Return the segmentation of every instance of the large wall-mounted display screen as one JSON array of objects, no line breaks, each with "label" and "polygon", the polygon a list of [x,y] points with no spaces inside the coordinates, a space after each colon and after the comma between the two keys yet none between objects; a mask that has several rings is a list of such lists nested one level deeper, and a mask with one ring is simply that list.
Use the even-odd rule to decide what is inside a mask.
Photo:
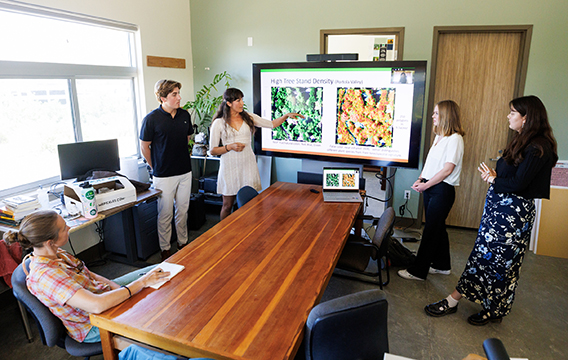
[{"label": "large wall-mounted display screen", "polygon": [[273,120],[289,112],[296,112],[304,115],[305,119],[289,120],[276,129],[259,129],[255,136],[255,153],[265,155],[367,164],[372,165],[417,168],[420,149],[421,129],[425,96],[426,61],[357,62],[318,62],[253,64],[253,90],[254,112],[264,118]]}]

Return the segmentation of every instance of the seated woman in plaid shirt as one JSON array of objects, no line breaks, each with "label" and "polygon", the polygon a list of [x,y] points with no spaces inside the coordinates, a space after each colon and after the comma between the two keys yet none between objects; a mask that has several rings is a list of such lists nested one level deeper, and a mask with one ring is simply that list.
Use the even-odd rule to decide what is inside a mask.
[{"label": "seated woman in plaid shirt", "polygon": [[89,271],[83,262],[60,248],[69,241],[69,228],[62,217],[55,212],[50,210],[45,211],[37,211],[24,218],[17,232],[10,231],[4,234],[4,239],[9,243],[19,242],[25,249],[33,247],[33,252],[30,257],[30,270],[26,280],[29,291],[49,308],[51,312],[62,320],[70,336],[78,342],[100,342],[100,336],[98,328],[90,325],[89,313],[100,313],[124,301],[144,288],[163,281],[170,273],[157,269],[142,276],[137,275],[145,270],[138,270],[135,281],[120,284]]}]

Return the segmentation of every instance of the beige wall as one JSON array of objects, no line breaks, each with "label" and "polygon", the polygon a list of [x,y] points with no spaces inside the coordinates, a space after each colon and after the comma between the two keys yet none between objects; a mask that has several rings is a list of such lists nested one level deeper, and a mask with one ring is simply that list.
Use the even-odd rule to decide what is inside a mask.
[{"label": "beige wall", "polygon": [[[143,93],[139,121],[151,110],[159,105],[153,93],[153,86],[158,79],[165,78],[174,79],[182,83],[182,103],[193,97],[193,74],[189,0],[164,0],[160,1],[140,0],[40,0],[25,1],[24,2],[67,11],[138,25],[139,31],[137,38],[139,46],[139,60],[143,70],[141,75],[142,89]],[[77,253],[97,244],[99,240],[93,226],[71,233],[72,244]],[[145,66],[147,55],[180,58],[186,59],[186,69],[174,69],[150,67]]]},{"label": "beige wall", "polygon": [[[568,56],[568,2],[564,0],[547,0],[538,2],[531,0],[467,1],[445,0],[403,0],[399,1],[373,0],[346,1],[332,0],[293,0],[285,1],[263,0],[244,0],[231,2],[222,0],[191,0],[191,21],[195,87],[199,88],[211,79],[213,74],[226,70],[230,72],[236,80],[233,84],[245,91],[245,102],[252,106],[252,63],[305,61],[307,54],[319,53],[319,33],[321,29],[405,27],[404,60],[431,60],[433,26],[476,25],[509,25],[534,24],[525,90],[525,94],[534,94],[540,97],[547,107],[553,128],[559,143],[559,155],[561,159],[568,159],[568,123],[566,119],[568,112],[568,67],[566,63]],[[395,209],[402,203],[404,190],[409,188],[419,173],[414,170],[399,170],[395,181]],[[276,173],[277,178],[288,182],[302,166],[299,160],[276,159]],[[416,217],[418,196],[413,196],[409,207]],[[247,37],[253,37],[253,47],[247,46]],[[503,119],[505,132],[507,128],[507,120]]]}]

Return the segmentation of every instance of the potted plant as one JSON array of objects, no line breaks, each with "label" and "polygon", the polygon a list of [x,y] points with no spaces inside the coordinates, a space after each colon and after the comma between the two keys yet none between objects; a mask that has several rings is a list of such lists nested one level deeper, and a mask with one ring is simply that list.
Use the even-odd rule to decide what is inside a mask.
[{"label": "potted plant", "polygon": [[202,87],[195,95],[195,100],[187,102],[182,108],[189,111],[195,124],[197,136],[196,137],[196,143],[206,143],[206,137],[207,131],[213,119],[214,112],[217,110],[223,99],[223,95],[217,87],[219,84],[224,82],[225,89],[230,87],[231,76],[225,71],[216,75],[211,83]]}]

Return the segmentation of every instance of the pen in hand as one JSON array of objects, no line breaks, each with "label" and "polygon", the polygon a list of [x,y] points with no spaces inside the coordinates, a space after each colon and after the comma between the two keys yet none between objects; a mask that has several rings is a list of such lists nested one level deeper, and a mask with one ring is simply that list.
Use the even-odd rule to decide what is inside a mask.
[{"label": "pen in hand", "polygon": [[[146,272],[141,272],[143,273],[139,273],[139,276],[143,276],[147,274]],[[159,269],[155,272],[162,272],[162,269]]]}]

